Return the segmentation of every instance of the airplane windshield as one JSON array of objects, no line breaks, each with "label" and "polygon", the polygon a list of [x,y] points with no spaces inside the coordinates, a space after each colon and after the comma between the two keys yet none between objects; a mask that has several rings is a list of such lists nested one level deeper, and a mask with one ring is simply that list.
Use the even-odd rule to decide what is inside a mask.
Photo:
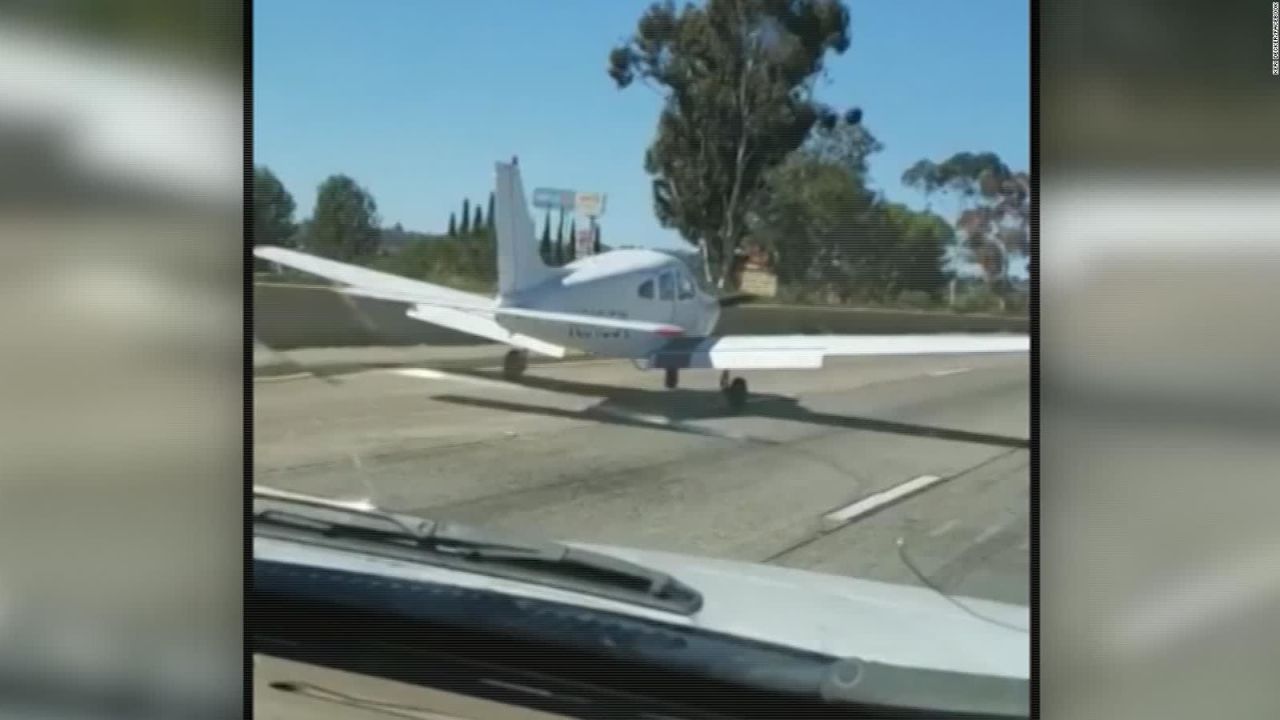
[{"label": "airplane windshield", "polygon": [[679,276],[679,285],[678,298],[681,300],[687,300],[695,297],[695,286],[688,273],[682,270]]},{"label": "airplane windshield", "polygon": [[[635,4],[563,19],[518,3],[501,4],[519,22],[438,21],[447,4],[334,1],[306,5],[307,32],[299,32],[295,4],[257,3],[255,11],[255,180],[253,462],[258,485],[326,498],[367,502],[395,513],[593,549],[677,579],[703,599],[694,621],[732,625],[726,604],[771,641],[855,655],[872,630],[886,663],[930,663],[938,656],[908,638],[941,634],[978,638],[954,663],[1018,674],[1030,650],[1019,624],[1030,601],[1030,278],[1029,102],[1025,82],[966,84],[964,114],[938,112],[937,99],[955,97],[955,87],[926,73],[909,94],[809,91],[821,77],[852,84],[875,67],[918,67],[920,31],[949,39],[937,52],[982,60],[974,67],[1025,68],[1028,36],[1001,42],[950,30],[969,14],[904,12],[891,0],[843,3],[849,12],[812,12],[822,3],[743,3],[739,22],[707,12],[720,3]],[[740,52],[751,52],[762,69],[733,87],[706,69],[742,67]],[[405,86],[369,102],[376,77]],[[361,28],[339,54],[315,38],[345,37]],[[924,610],[912,616],[894,598],[900,589]],[[1027,8],[1000,3],[1000,17],[1027,17]],[[595,601],[557,587],[557,602]],[[696,76],[673,89],[672,67]],[[976,136],[955,124],[1001,131]],[[977,229],[970,216],[1001,219]],[[558,50],[530,53],[530,41]]]}]

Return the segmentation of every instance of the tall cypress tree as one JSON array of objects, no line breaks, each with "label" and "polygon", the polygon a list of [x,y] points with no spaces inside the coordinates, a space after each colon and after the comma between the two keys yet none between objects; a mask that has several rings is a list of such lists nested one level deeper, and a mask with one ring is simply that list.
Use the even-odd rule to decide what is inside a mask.
[{"label": "tall cypress tree", "polygon": [[593,254],[600,254],[602,251],[602,247],[600,238],[601,236],[601,229],[599,224],[595,224],[594,227],[593,250],[592,249]]},{"label": "tall cypress tree", "polygon": [[556,266],[563,264],[564,256],[564,213],[561,209],[560,220],[558,226],[553,257],[553,264]]},{"label": "tall cypress tree", "polygon": [[544,263],[549,265],[552,264],[552,253],[550,227],[549,224],[550,214],[549,211],[545,214],[544,221],[544,227],[539,248],[540,255]]},{"label": "tall cypress tree", "polygon": [[569,240],[566,251],[565,258],[565,262],[572,262],[576,257],[576,220],[572,220],[570,225]]},{"label": "tall cypress tree", "polygon": [[490,191],[486,218],[487,220],[487,227],[492,230],[494,226],[494,214],[495,200],[493,191]]},{"label": "tall cypress tree", "polygon": [[475,213],[472,228],[473,233],[480,234],[485,229],[484,220],[482,214],[482,208],[478,203],[475,209]]},{"label": "tall cypress tree", "polygon": [[464,198],[461,216],[461,224],[459,231],[461,235],[466,236],[470,234],[470,221],[471,217],[469,199]]},{"label": "tall cypress tree", "polygon": [[456,217],[455,213],[451,213],[449,217],[448,234],[449,237],[456,237],[457,231]]}]

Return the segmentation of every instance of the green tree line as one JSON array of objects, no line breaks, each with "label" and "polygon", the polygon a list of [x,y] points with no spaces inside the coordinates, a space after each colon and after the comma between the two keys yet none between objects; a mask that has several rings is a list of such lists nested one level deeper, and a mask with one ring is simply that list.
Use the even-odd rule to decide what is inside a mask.
[{"label": "green tree line", "polygon": [[[295,220],[296,202],[268,166],[256,166],[254,176],[253,201],[253,241],[255,245],[274,245],[295,248],[341,261],[362,264],[406,276],[433,280],[467,288],[490,288],[496,281],[496,256],[492,233],[492,199],[486,215],[478,203],[473,209],[469,198],[463,201],[465,221],[460,226],[455,215],[450,216],[448,232],[436,235],[406,232],[397,224],[394,228],[381,228],[375,199],[368,190],[346,175],[336,174],[325,179],[317,188],[315,205],[311,217],[301,221]],[[398,252],[389,252],[383,241],[392,236],[404,243]]]},{"label": "green tree line", "polygon": [[[941,305],[948,279],[944,270],[947,248],[957,243],[980,250],[993,243],[1008,244],[1011,250],[1025,251],[1026,237],[1000,222],[1025,212],[1025,174],[1011,173],[991,155],[960,154],[937,164],[923,161],[907,171],[905,181],[933,193],[953,192],[974,199],[956,229],[937,214],[886,201],[867,185],[867,158],[883,147],[853,113],[816,127],[810,139],[766,175],[767,191],[759,195],[759,205],[744,214],[744,240],[768,253],[777,276],[782,300],[801,302],[926,307]],[[268,167],[256,166],[253,199],[254,243],[300,248],[317,254],[468,289],[491,289],[496,283],[496,258],[492,224],[493,213],[464,199],[461,205],[470,221],[461,225],[451,213],[447,232],[436,234],[408,232],[399,226],[380,229],[376,202],[368,190],[346,175],[333,175],[318,185],[313,216],[296,222],[294,198]],[[575,260],[576,220],[548,212],[543,215],[538,249],[547,265],[561,266]],[[1003,270],[1007,253],[979,255],[983,269],[995,277]],[[993,295],[973,309],[998,309],[1001,296]],[[382,241],[396,238],[400,247],[389,251]],[[596,235],[594,253],[603,250],[600,234]]]}]

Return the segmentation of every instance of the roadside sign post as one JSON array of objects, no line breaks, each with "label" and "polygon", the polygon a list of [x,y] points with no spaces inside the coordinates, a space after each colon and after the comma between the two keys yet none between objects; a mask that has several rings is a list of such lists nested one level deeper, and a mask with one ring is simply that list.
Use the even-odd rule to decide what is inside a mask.
[{"label": "roadside sign post", "polygon": [[584,257],[592,254],[594,247],[594,218],[592,218],[589,225],[578,229],[575,241],[575,257]]},{"label": "roadside sign post", "polygon": [[594,253],[595,241],[598,231],[597,219],[604,214],[607,196],[603,193],[589,192],[576,193],[574,205],[576,214],[585,217],[587,221],[587,226],[579,231],[576,240],[577,257],[582,257]]}]

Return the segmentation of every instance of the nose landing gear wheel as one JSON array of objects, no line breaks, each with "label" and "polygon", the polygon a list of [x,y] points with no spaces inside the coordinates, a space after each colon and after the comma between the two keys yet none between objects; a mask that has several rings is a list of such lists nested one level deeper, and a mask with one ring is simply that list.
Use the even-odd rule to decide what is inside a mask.
[{"label": "nose landing gear wheel", "polygon": [[734,379],[722,388],[730,409],[735,412],[739,412],[744,408],[748,394],[748,389],[747,384],[744,378],[739,377]]},{"label": "nose landing gear wheel", "polygon": [[679,376],[677,368],[665,368],[664,386],[668,389],[675,389],[678,385],[678,380]]},{"label": "nose landing gear wheel", "polygon": [[503,367],[503,375],[506,380],[516,380],[520,378],[527,367],[527,353],[517,350],[511,350],[504,356]]}]

